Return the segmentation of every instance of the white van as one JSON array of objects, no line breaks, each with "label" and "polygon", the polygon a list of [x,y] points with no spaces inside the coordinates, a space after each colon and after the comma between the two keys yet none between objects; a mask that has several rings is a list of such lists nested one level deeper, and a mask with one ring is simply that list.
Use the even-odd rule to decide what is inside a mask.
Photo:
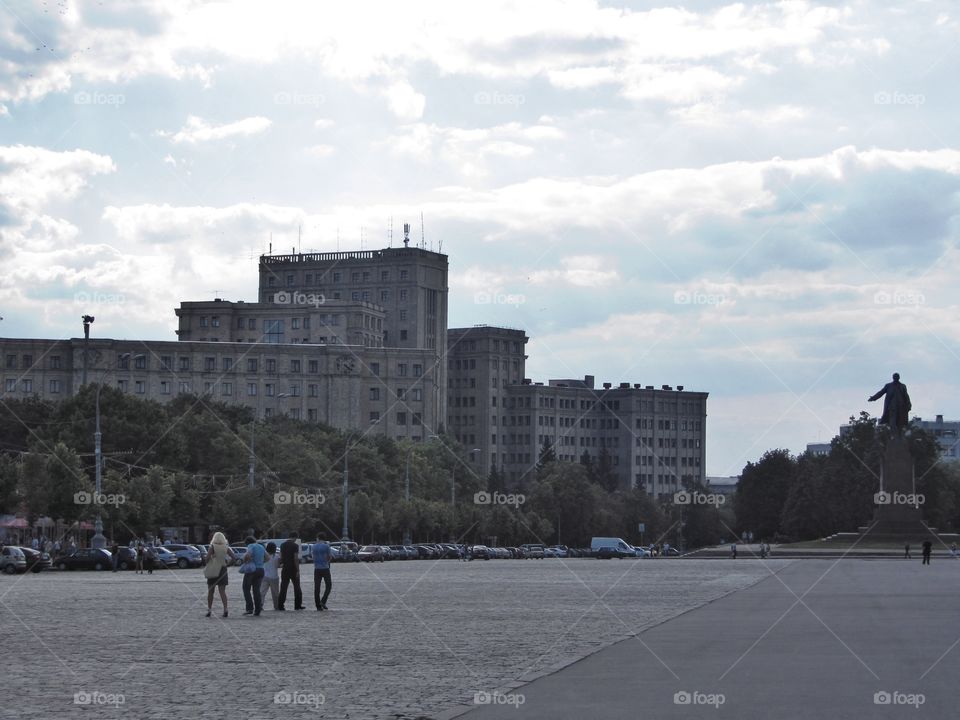
[{"label": "white van", "polygon": [[595,554],[602,549],[606,552],[621,557],[636,557],[636,549],[621,538],[617,537],[593,537],[591,541],[591,550]]}]

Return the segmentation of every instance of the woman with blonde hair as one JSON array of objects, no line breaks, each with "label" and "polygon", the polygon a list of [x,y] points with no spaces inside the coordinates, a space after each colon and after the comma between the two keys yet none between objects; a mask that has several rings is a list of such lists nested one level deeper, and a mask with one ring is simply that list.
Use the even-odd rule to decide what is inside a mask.
[{"label": "woman with blonde hair", "polygon": [[215,532],[211,539],[204,574],[207,579],[208,587],[208,595],[207,602],[208,606],[207,617],[211,617],[214,589],[218,587],[223,606],[223,617],[227,617],[228,613],[226,587],[228,583],[228,567],[235,557],[229,546],[228,542],[222,532]]}]

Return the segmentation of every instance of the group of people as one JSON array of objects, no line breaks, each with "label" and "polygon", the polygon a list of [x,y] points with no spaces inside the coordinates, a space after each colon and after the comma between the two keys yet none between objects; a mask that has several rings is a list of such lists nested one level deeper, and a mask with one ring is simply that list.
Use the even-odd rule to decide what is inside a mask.
[{"label": "group of people", "polygon": [[[922,552],[922,564],[930,564],[930,561],[932,553],[932,543],[930,540],[926,540],[921,544]],[[958,557],[958,547],[956,543],[952,543],[950,547],[950,555],[954,558]],[[911,557],[909,543],[905,543],[904,550],[904,559],[910,559]]]},{"label": "group of people", "polygon": [[[244,615],[260,616],[265,596],[269,591],[274,611],[284,611],[289,586],[293,584],[294,610],[305,610],[300,580],[300,550],[297,535],[294,533],[278,547],[273,541],[263,545],[250,536],[246,538],[246,551],[241,559],[240,571],[243,576],[242,588],[245,605]],[[207,617],[211,616],[215,590],[219,592],[223,607],[223,617],[228,617],[228,602],[226,588],[229,583],[229,568],[236,556],[222,532],[216,532],[212,537],[204,571],[208,586]],[[331,548],[322,534],[312,546],[314,573],[314,601],[317,612],[327,610],[327,600],[333,587],[330,569]]]}]

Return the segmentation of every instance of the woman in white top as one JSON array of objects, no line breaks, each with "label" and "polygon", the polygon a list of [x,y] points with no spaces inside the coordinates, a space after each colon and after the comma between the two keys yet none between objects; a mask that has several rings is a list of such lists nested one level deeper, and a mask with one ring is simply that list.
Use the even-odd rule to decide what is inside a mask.
[{"label": "woman in white top", "polygon": [[211,540],[204,573],[208,583],[208,595],[207,602],[208,606],[207,617],[211,616],[214,591],[218,587],[223,606],[223,617],[227,617],[228,613],[226,589],[228,582],[228,568],[235,557],[225,537],[222,532],[215,532]]},{"label": "woman in white top", "polygon": [[274,611],[278,609],[279,573],[279,568],[280,556],[275,542],[269,542],[266,546],[266,557],[264,563],[264,574],[261,586],[261,596],[265,598],[268,587],[271,594]]}]

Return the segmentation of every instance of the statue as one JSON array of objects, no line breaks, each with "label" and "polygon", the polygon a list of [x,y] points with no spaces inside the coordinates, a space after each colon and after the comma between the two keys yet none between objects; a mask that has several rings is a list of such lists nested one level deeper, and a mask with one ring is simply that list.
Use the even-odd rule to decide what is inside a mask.
[{"label": "statue", "polygon": [[867,400],[871,402],[878,400],[881,396],[885,396],[884,401],[883,413],[879,420],[879,424],[885,424],[893,431],[898,434],[902,433],[908,423],[910,410],[912,406],[906,386],[900,382],[899,373],[894,373],[892,382],[887,383],[884,387]]}]

